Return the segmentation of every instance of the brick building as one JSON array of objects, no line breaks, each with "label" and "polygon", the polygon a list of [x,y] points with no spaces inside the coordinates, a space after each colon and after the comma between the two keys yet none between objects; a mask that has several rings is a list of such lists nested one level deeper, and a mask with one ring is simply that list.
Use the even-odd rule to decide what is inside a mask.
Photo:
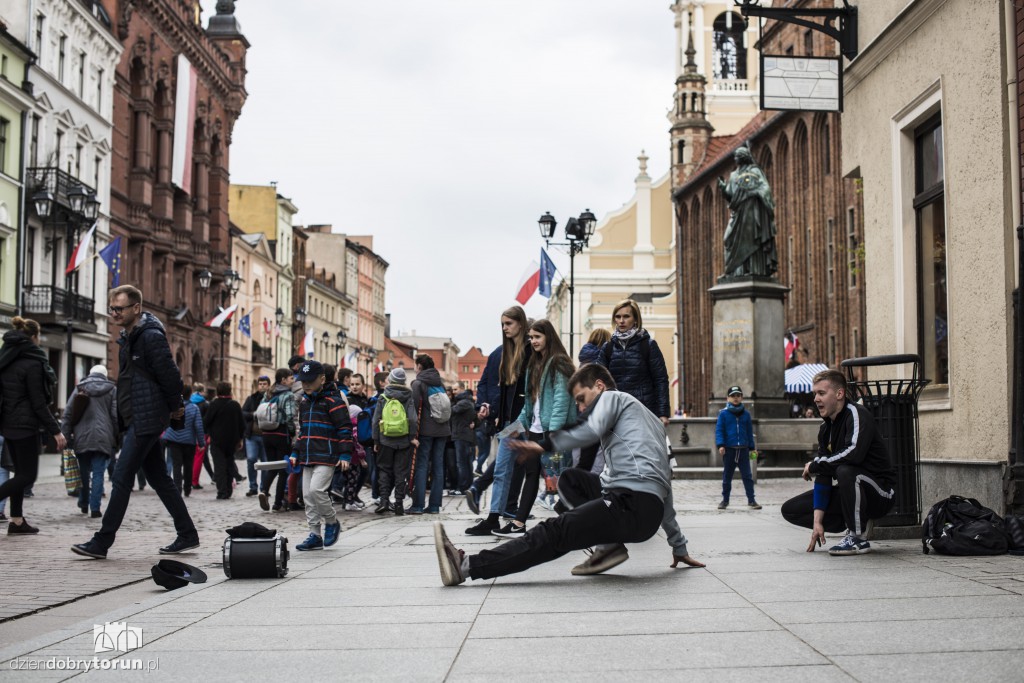
[{"label": "brick building", "polygon": [[[122,281],[142,288],[147,308],[165,323],[172,351],[186,381],[216,381],[219,332],[201,326],[217,309],[223,273],[231,268],[228,200],[230,147],[233,127],[245,101],[245,55],[249,46],[234,17],[234,2],[219,2],[205,29],[199,2],[140,0],[118,3],[113,15],[117,36],[126,48],[116,70],[111,180],[111,230],[114,237],[124,236]],[[203,269],[212,272],[213,283],[207,292],[199,287],[198,275]],[[175,140],[191,142],[179,150],[175,154]],[[185,78],[193,78],[194,92],[184,83]],[[111,357],[116,358],[116,347],[111,347]]]},{"label": "brick building", "polygon": [[[677,81],[676,107],[673,120],[673,193],[677,222],[677,276],[679,287],[680,384],[678,397],[690,416],[706,415],[710,398],[724,395],[725,387],[711,387],[712,349],[712,302],[708,291],[724,271],[723,235],[729,219],[728,203],[717,187],[718,177],[727,177],[735,167],[733,152],[746,143],[769,180],[775,200],[780,282],[791,288],[784,307],[786,329],[801,339],[796,361],[836,364],[844,358],[865,355],[865,328],[862,200],[857,179],[842,176],[840,162],[841,136],[839,115],[829,112],[759,112],[735,135],[714,136],[703,109],[705,79],[696,70],[691,39],[686,67]],[[766,54],[835,55],[835,42],[821,34],[799,26],[768,22],[761,47]],[[814,8],[825,3],[806,1],[798,4]],[[779,355],[783,361],[783,340],[779,339]]]},{"label": "brick building", "polygon": [[458,380],[465,383],[466,387],[475,393],[478,384],[485,368],[488,356],[481,351],[480,347],[474,346],[468,350],[466,354],[458,358]]}]

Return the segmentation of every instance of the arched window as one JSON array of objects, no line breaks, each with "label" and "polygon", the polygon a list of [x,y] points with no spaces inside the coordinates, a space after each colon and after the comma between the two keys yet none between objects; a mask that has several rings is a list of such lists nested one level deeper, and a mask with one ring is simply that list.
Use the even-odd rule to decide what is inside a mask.
[{"label": "arched window", "polygon": [[714,80],[743,80],[747,79],[746,58],[746,43],[743,35],[746,28],[746,22],[740,14],[733,12],[726,12],[719,15],[715,20],[713,26],[713,48],[714,52],[713,67]]}]

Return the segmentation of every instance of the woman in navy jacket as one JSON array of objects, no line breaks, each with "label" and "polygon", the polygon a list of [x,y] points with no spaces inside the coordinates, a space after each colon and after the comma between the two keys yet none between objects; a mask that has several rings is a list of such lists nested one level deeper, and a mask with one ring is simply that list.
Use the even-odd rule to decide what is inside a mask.
[{"label": "woman in navy jacket", "polygon": [[615,305],[612,317],[613,331],[611,340],[604,345],[597,362],[607,367],[619,390],[631,395],[642,403],[667,426],[670,417],[669,382],[665,360],[656,342],[642,326],[642,320],[638,304],[629,298]]}]

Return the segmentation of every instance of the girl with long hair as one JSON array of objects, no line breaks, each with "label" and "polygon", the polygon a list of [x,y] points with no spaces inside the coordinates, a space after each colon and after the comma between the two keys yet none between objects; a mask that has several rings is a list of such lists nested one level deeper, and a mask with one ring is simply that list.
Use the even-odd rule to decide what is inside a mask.
[{"label": "girl with long hair", "polygon": [[[540,442],[547,432],[558,430],[576,421],[576,410],[568,389],[567,383],[575,368],[552,324],[545,318],[533,323],[529,329],[528,338],[533,352],[527,364],[526,377],[526,399],[517,420],[527,429],[526,437],[529,441]],[[515,519],[491,534],[502,537],[517,537],[525,534],[525,524],[538,492],[541,463],[541,458],[528,458],[523,464],[524,476],[522,492]]]},{"label": "girl with long hair", "polygon": [[[486,368],[478,392],[478,401],[484,400],[480,415],[482,419],[492,420],[497,430],[501,430],[513,422],[520,413],[525,403],[525,380],[526,370],[532,351],[527,341],[528,319],[521,306],[512,306],[501,314],[502,344],[496,370],[497,377],[490,377]],[[509,499],[515,500],[518,496],[510,494],[510,490],[515,490],[515,471],[521,472],[522,468],[517,465],[507,442],[511,436],[499,440],[497,454],[491,468],[475,481],[466,494],[468,504],[474,512],[478,512],[479,496],[493,480],[493,487],[488,516],[465,532],[471,535],[487,535],[500,527],[499,519]],[[495,406],[486,404],[487,396],[491,393],[495,394],[498,402],[496,414]],[[497,387],[492,393],[489,386],[492,381]],[[489,357],[488,369],[493,366]]]},{"label": "girl with long hair", "polygon": [[24,519],[22,511],[24,492],[32,487],[38,475],[38,462],[41,449],[40,437],[44,433],[52,436],[59,452],[66,448],[66,440],[57,421],[49,408],[58,380],[48,361],[46,352],[40,348],[40,326],[36,321],[15,316],[12,321],[13,329],[3,335],[3,345],[0,349],[0,379],[3,402],[2,420],[0,426],[3,442],[0,447],[7,449],[14,463],[14,475],[0,486],[0,499],[10,498],[10,521],[7,534],[36,534],[39,530]]}]

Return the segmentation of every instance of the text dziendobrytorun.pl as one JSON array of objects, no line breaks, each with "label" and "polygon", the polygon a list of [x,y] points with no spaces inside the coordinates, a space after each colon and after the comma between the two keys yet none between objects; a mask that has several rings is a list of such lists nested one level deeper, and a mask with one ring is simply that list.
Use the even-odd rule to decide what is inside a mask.
[{"label": "text dziendobrytorun.pl", "polygon": [[121,658],[117,659],[60,657],[36,658],[19,657],[9,661],[8,666],[11,670],[26,671],[79,671],[84,672],[96,670],[124,670],[150,672],[159,669],[159,659],[135,659]]}]

